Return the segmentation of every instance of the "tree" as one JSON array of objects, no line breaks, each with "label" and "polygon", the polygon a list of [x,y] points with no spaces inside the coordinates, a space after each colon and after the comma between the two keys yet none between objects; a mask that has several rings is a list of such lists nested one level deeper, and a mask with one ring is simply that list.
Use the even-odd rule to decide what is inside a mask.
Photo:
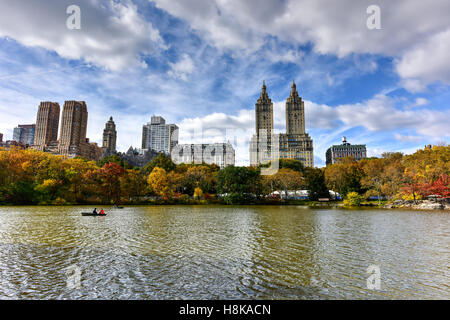
[{"label": "tree", "polygon": [[171,190],[169,186],[169,182],[166,171],[165,169],[157,167],[155,167],[150,174],[147,181],[152,191],[156,194],[166,198],[172,195],[172,194]]},{"label": "tree", "polygon": [[141,172],[145,175],[147,175],[151,173],[155,167],[161,168],[165,170],[166,172],[170,172],[176,168],[176,166],[171,159],[171,158],[163,153],[159,153],[152,161],[148,163],[142,168]]},{"label": "tree", "polygon": [[363,197],[356,192],[351,192],[349,193],[348,193],[345,200],[344,201],[344,206],[360,206],[360,205],[364,199],[364,197]]},{"label": "tree", "polygon": [[320,198],[330,198],[329,191],[326,185],[325,180],[324,170],[316,168],[305,168],[305,174],[306,188],[309,192],[309,200],[316,201]]},{"label": "tree", "polygon": [[295,191],[305,186],[304,179],[301,173],[297,171],[290,169],[286,168],[278,169],[278,172],[271,177],[272,182],[274,187],[279,190],[283,190],[287,199],[288,196],[288,191]]},{"label": "tree", "polygon": [[201,199],[203,195],[203,192],[201,188],[197,187],[196,189],[195,187],[194,194],[194,199]]},{"label": "tree", "polygon": [[119,165],[115,163],[107,163],[100,169],[99,173],[101,184],[101,194],[105,196],[108,202],[113,201],[117,204],[120,200],[120,179],[125,173],[125,169]]},{"label": "tree", "polygon": [[344,158],[339,162],[335,164],[329,165],[325,168],[325,175],[326,183],[329,189],[339,192],[344,198],[349,192],[354,192],[361,193],[364,191],[361,186],[361,179],[363,175],[363,172],[359,163],[352,158]]},{"label": "tree", "polygon": [[122,197],[126,197],[128,200],[132,200],[132,198],[138,198],[145,195],[146,190],[148,185],[144,175],[142,175],[138,170],[130,169],[120,178],[120,184]]},{"label": "tree", "polygon": [[262,189],[261,182],[260,171],[258,168],[229,166],[224,169],[220,170],[217,175],[217,192],[222,195],[225,202],[230,204],[237,203],[244,203],[255,197],[259,197]]},{"label": "tree", "polygon": [[374,192],[377,195],[379,204],[381,203],[382,188],[385,182],[384,167],[385,162],[384,159],[373,159],[371,160],[362,161],[362,167],[364,174],[361,179],[361,186],[365,188],[370,192]]},{"label": "tree", "polygon": [[199,187],[203,191],[209,193],[215,193],[215,186],[216,182],[215,179],[215,175],[211,168],[203,165],[197,166],[192,166],[188,168],[184,175],[184,178],[182,182],[182,188],[184,193],[192,195],[194,192],[195,188]]},{"label": "tree", "polygon": [[99,167],[103,167],[105,164],[110,163],[115,163],[122,167],[126,169],[132,169],[132,166],[128,164],[128,162],[124,160],[119,156],[116,154],[109,156],[103,158],[97,162],[97,164]]}]

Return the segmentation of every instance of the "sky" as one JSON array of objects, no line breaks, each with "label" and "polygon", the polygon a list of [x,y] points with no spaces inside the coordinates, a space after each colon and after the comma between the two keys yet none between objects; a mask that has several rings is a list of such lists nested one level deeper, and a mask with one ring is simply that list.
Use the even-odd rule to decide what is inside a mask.
[{"label": "sky", "polygon": [[[151,115],[160,115],[179,126],[180,143],[232,142],[236,150],[236,165],[249,165],[248,143],[255,130],[255,105],[264,79],[270,97],[274,103],[274,125],[277,132],[285,132],[285,104],[293,79],[305,103],[306,129],[314,141],[315,166],[324,166],[326,148],[339,143],[344,135],[351,144],[367,144],[368,156],[380,156],[383,152],[396,151],[411,153],[427,144],[448,143],[450,136],[450,19],[450,2],[446,0],[423,1],[419,0],[328,0],[124,0],[120,1],[98,0],[0,0],[0,131],[6,139],[12,139],[13,128],[19,124],[35,123],[38,105],[42,101],[55,101],[63,105],[65,100],[86,100],[89,114],[87,135],[91,142],[101,143],[105,123],[112,115],[117,126],[119,152],[141,145],[142,125],[150,121]],[[380,29],[369,29],[366,22],[374,15],[367,9],[371,4],[380,7]],[[72,21],[72,12],[66,13],[70,4],[80,7],[80,29],[67,28],[67,20]]]}]

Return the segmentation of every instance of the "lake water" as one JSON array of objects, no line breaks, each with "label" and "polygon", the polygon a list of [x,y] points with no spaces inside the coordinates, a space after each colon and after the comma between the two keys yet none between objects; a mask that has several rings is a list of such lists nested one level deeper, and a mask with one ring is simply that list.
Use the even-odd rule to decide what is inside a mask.
[{"label": "lake water", "polygon": [[[115,210],[107,208],[107,217],[82,217],[79,212],[92,210],[85,207],[0,207],[0,299],[450,299],[450,212],[432,211],[312,209],[298,206],[139,206]],[[380,290],[367,289],[367,268],[372,265],[378,266],[380,271]]]}]

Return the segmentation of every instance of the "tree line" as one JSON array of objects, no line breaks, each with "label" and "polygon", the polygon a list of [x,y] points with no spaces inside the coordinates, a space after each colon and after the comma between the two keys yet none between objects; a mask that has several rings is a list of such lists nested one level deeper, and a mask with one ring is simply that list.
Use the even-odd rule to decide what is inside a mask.
[{"label": "tree line", "polygon": [[384,153],[381,158],[374,158],[357,161],[351,158],[345,158],[341,162],[322,168],[305,168],[299,160],[280,160],[278,173],[271,175],[261,175],[261,167],[239,167],[231,166],[221,169],[216,165],[200,164],[174,164],[170,158],[161,154],[142,168],[132,167],[118,156],[107,157],[98,162],[77,158],[72,159],[30,149],[12,148],[8,150],[0,150],[0,204],[72,204],[157,203],[209,203],[220,202],[229,204],[282,202],[278,195],[273,195],[275,191],[309,190],[309,201],[329,197],[329,190],[338,191],[344,198],[351,193],[366,198],[370,196],[385,197],[389,199],[418,199],[431,195],[449,197],[450,146],[435,146],[431,149],[419,150],[410,156],[399,153]]}]

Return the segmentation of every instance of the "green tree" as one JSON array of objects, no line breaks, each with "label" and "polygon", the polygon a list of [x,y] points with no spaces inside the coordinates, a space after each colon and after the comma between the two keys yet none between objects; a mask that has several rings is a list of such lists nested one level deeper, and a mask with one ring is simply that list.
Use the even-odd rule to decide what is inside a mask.
[{"label": "green tree", "polygon": [[111,163],[115,163],[122,167],[126,169],[132,169],[132,166],[128,164],[128,162],[124,160],[119,156],[115,154],[116,155],[111,155],[103,158],[97,162],[97,165],[100,167],[104,167],[105,164]]},{"label": "green tree", "polygon": [[320,198],[330,198],[328,186],[326,186],[325,179],[324,170],[317,168],[306,168],[305,171],[306,188],[309,192],[309,199],[315,201],[316,201]]},{"label": "green tree", "polygon": [[147,175],[151,173],[155,167],[161,168],[165,170],[166,172],[170,172],[176,168],[176,166],[171,159],[171,158],[163,153],[159,153],[152,161],[148,163],[142,168],[141,172],[145,175]]},{"label": "green tree", "polygon": [[229,166],[224,169],[220,170],[217,175],[217,192],[220,194],[225,195],[223,198],[225,202],[229,204],[244,203],[251,200],[255,197],[259,197],[261,195],[262,187],[260,174],[260,170],[258,168],[248,167],[241,167]]}]

